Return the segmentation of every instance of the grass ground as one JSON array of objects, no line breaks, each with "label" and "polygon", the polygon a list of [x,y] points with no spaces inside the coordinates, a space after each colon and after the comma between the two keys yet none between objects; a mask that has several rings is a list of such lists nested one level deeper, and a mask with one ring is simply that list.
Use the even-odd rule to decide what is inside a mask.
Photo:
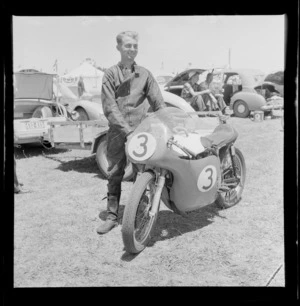
[{"label": "grass ground", "polygon": [[[14,287],[121,286],[267,286],[284,286],[283,189],[283,132],[280,119],[269,120],[254,122],[249,119],[232,118],[228,121],[240,132],[236,145],[244,154],[247,168],[247,178],[241,202],[232,208],[221,210],[213,204],[189,214],[188,219],[175,214],[164,206],[160,210],[154,235],[148,247],[139,255],[133,256],[124,251],[121,235],[121,224],[107,235],[99,236],[95,231],[100,221],[99,214],[106,209],[106,181],[99,173],[95,159],[87,150],[48,150],[38,147],[15,149],[18,177],[25,187],[33,192],[15,196],[14,211]],[[122,215],[132,184],[124,181],[120,210]],[[278,268],[278,273],[272,278]]]}]

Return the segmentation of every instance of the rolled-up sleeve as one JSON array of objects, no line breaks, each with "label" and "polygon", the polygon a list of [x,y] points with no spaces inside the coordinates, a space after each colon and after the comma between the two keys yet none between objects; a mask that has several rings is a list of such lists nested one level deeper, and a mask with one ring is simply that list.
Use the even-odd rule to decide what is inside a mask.
[{"label": "rolled-up sleeve", "polygon": [[103,111],[105,116],[109,122],[111,126],[113,126],[118,129],[122,134],[126,135],[132,131],[132,129],[125,120],[121,112],[120,111],[116,101],[115,90],[115,86],[114,82],[113,73],[109,70],[104,74],[102,82],[102,89],[101,96]]},{"label": "rolled-up sleeve", "polygon": [[148,100],[154,112],[162,108],[166,107],[164,100],[159,87],[152,74],[149,72],[147,80],[145,87],[145,93]]}]

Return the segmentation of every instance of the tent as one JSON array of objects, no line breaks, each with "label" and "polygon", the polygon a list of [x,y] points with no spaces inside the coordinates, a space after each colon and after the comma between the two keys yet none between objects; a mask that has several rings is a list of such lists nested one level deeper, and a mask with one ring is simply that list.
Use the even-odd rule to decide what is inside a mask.
[{"label": "tent", "polygon": [[83,62],[82,64],[71,71],[67,74],[60,76],[60,83],[67,86],[77,95],[78,95],[77,88],[77,84],[79,80],[79,77],[82,76],[83,78],[83,82],[84,82],[87,93],[94,95],[100,95],[101,92],[102,80],[104,73],[87,62]]}]

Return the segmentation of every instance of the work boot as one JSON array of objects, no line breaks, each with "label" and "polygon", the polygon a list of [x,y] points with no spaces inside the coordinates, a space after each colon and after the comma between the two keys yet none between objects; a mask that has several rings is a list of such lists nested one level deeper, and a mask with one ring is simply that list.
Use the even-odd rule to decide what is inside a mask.
[{"label": "work boot", "polygon": [[20,194],[29,193],[32,191],[27,189],[23,187],[22,188],[23,184],[19,184],[19,186],[14,186],[14,193],[16,194]]},{"label": "work boot", "polygon": [[107,198],[107,212],[108,214],[105,222],[100,225],[97,229],[97,233],[102,234],[104,234],[108,232],[118,225],[117,217],[118,217],[119,202],[120,198],[120,194],[112,194],[108,193]]},{"label": "work boot", "polygon": [[97,229],[97,233],[100,234],[105,234],[109,232],[111,230],[118,225],[118,224],[117,220],[106,219],[106,221],[100,225]]}]

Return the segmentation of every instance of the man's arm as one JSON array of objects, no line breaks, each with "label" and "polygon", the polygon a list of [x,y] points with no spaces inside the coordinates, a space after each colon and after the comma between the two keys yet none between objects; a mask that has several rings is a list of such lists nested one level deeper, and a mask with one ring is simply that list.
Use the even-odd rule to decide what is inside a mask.
[{"label": "man's arm", "polygon": [[208,94],[212,93],[211,92],[206,86],[201,83],[200,83],[197,89],[199,88],[200,89],[199,91],[195,91],[192,87],[193,86],[189,86],[189,91],[193,97],[199,95]]},{"label": "man's arm", "polygon": [[103,77],[103,79],[101,97],[104,115],[112,126],[114,126],[120,130],[124,135],[124,136],[128,134],[132,131],[132,129],[125,120],[118,107],[116,100],[115,91],[115,87],[113,78],[113,74],[109,71]]},{"label": "man's arm", "polygon": [[149,75],[146,83],[145,90],[146,96],[154,112],[162,108],[166,107],[165,103],[162,96],[160,89],[152,74],[149,71]]}]

